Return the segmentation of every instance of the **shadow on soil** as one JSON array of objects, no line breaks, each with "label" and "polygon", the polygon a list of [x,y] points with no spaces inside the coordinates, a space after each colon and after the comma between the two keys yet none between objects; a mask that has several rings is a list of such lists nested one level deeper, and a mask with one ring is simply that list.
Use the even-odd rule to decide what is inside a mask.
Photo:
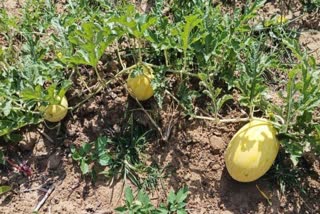
[{"label": "shadow on soil", "polygon": [[[223,211],[229,211],[233,213],[240,213],[259,212],[259,206],[265,207],[269,205],[266,200],[257,189],[256,184],[262,190],[268,189],[268,182],[260,181],[249,183],[240,183],[233,180],[229,175],[225,167],[224,162],[223,154],[226,147],[226,141],[221,133],[220,137],[214,136],[213,140],[208,140],[214,131],[211,126],[207,129],[198,127],[207,127],[199,122],[190,124],[186,121],[185,127],[180,128],[173,131],[172,136],[168,143],[158,147],[155,147],[153,152],[157,155],[153,156],[162,167],[167,165],[168,181],[168,187],[177,190],[185,185],[189,187],[188,209],[193,213],[219,213]],[[221,144],[218,149],[215,144]],[[200,130],[203,133],[199,134]]]}]

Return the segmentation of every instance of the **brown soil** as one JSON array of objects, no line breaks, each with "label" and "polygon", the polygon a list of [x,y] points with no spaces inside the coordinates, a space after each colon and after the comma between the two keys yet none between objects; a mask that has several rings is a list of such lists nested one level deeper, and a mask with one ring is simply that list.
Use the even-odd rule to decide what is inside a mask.
[{"label": "brown soil", "polygon": [[[174,103],[168,96],[163,107],[159,114],[159,125],[163,132],[169,131],[169,140],[165,142],[161,141],[156,134],[150,141],[147,151],[149,162],[154,162],[165,169],[166,177],[162,179],[162,187],[149,193],[154,204],[158,204],[164,200],[170,189],[177,190],[185,185],[189,187],[190,193],[187,202],[187,209],[189,213],[199,214],[206,213],[318,213],[320,209],[320,174],[319,157],[305,157],[305,166],[308,172],[300,181],[308,194],[302,195],[299,189],[291,189],[282,194],[278,184],[267,175],[254,182],[248,183],[240,183],[233,180],[226,170],[223,157],[226,146],[233,135],[243,124],[230,124],[214,125],[208,121],[198,120],[190,120],[181,114],[182,110],[175,108]],[[23,130],[24,139],[19,142],[19,147],[12,147],[9,152],[12,157],[20,156],[27,160],[33,171],[32,176],[28,178],[21,174],[13,173],[11,168],[0,167],[0,184],[11,184],[14,188],[14,192],[0,196],[1,213],[31,213],[45,193],[40,187],[47,189],[54,187],[53,191],[45,202],[39,213],[96,213],[103,214],[114,213],[114,208],[123,204],[123,180],[111,183],[101,175],[94,185],[87,179],[82,176],[77,163],[72,160],[70,152],[70,146],[92,141],[100,135],[107,135],[118,130],[122,126],[127,104],[135,103],[128,95],[120,80],[82,106],[61,122],[61,129],[57,134],[57,129],[49,129],[44,125],[37,127],[29,127]],[[315,34],[307,32],[301,35],[301,43],[320,60],[319,48],[320,44],[319,32]],[[138,112],[136,120],[148,129],[153,127],[143,112]],[[68,94],[70,106],[77,104],[79,100],[76,95],[80,92],[76,90]],[[242,114],[237,110],[227,110],[229,118],[236,117]],[[279,8],[277,4],[272,1],[265,8]],[[157,111],[150,100],[146,105]],[[262,194],[259,189],[269,198],[269,202]],[[130,185],[129,181],[125,182]]]},{"label": "brown soil", "polygon": [[304,32],[300,34],[299,40],[300,44],[304,46],[307,50],[309,54],[311,54],[315,59],[317,64],[320,64],[320,31],[316,31],[312,32],[312,31],[310,32]]},{"label": "brown soil", "polygon": [[[180,115],[178,111],[173,111],[171,103],[168,99],[164,108],[160,113],[162,128],[166,129],[174,116],[173,126],[168,142],[162,142],[155,138],[151,141],[147,152],[150,160],[165,168],[166,177],[162,181],[164,187],[150,193],[155,204],[162,202],[165,198],[166,193],[172,188],[177,190],[187,184],[190,191],[187,208],[190,213],[313,213],[319,209],[319,161],[315,158],[312,163],[313,174],[308,175],[304,181],[310,197],[300,197],[297,190],[281,194],[277,185],[267,175],[255,182],[247,183],[240,183],[233,180],[229,175],[225,167],[223,155],[228,142],[234,133],[240,128],[242,124],[214,125],[206,121],[198,120],[188,120]],[[104,93],[90,101],[62,122],[67,125],[63,131],[65,136],[57,135],[54,130],[44,129],[44,133],[49,137],[39,133],[40,128],[25,131],[25,138],[20,144],[31,144],[31,148],[21,147],[28,151],[18,151],[33,168],[33,175],[28,178],[20,174],[15,174],[9,169],[3,169],[7,174],[1,173],[1,183],[8,183],[14,186],[15,192],[1,196],[0,201],[2,206],[1,213],[31,213],[44,194],[38,187],[48,188],[54,186],[54,190],[43,206],[40,213],[113,213],[113,209],[123,203],[123,180],[111,184],[102,175],[94,186],[88,179],[84,179],[76,163],[72,161],[69,146],[79,144],[93,140],[100,134],[107,134],[108,130],[114,130],[121,125],[127,99],[118,86],[113,91],[117,91],[123,95],[114,99],[108,93]],[[258,188],[270,198],[270,203],[263,197]],[[236,112],[229,112],[230,115],[240,114]]]}]

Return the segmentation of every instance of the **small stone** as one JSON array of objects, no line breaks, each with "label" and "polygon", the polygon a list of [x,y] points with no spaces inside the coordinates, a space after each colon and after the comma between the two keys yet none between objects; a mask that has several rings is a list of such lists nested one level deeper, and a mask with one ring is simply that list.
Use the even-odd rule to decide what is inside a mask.
[{"label": "small stone", "polygon": [[61,161],[61,157],[59,153],[57,152],[51,155],[50,156],[48,160],[48,169],[54,170],[54,169],[58,168],[59,165]]},{"label": "small stone", "polygon": [[184,176],[184,180],[186,181],[190,181],[191,177],[191,174],[190,173],[186,173]]},{"label": "small stone", "polygon": [[220,169],[220,165],[216,163],[215,165],[214,163],[212,167],[210,167],[214,170],[216,170]]},{"label": "small stone", "polygon": [[209,139],[209,143],[211,147],[214,154],[217,154],[226,147],[225,146],[223,139],[216,136],[211,136]]},{"label": "small stone", "polygon": [[44,142],[43,139],[40,139],[36,144],[34,148],[34,152],[35,156],[44,156],[48,155],[48,151]]},{"label": "small stone", "polygon": [[79,199],[81,198],[81,194],[78,192],[77,191],[76,198]]},{"label": "small stone", "polygon": [[123,101],[121,97],[117,97],[114,101],[114,103],[122,103]]}]

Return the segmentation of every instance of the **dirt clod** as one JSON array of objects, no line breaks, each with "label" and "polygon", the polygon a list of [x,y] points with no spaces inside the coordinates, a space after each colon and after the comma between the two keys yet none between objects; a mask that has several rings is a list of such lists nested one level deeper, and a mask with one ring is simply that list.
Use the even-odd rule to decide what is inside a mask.
[{"label": "dirt clod", "polygon": [[218,153],[225,148],[225,144],[223,140],[220,138],[216,136],[211,136],[209,139],[209,141],[211,148],[212,149],[214,153]]},{"label": "dirt clod", "polygon": [[33,152],[35,156],[39,157],[42,156],[47,156],[49,153],[48,148],[47,148],[45,143],[43,139],[40,139],[35,145]]},{"label": "dirt clod", "polygon": [[53,153],[53,154],[49,156],[48,161],[48,169],[53,170],[57,168],[58,168],[59,165],[61,161],[61,154],[60,156],[59,152],[57,152]]},{"label": "dirt clod", "polygon": [[28,132],[23,135],[23,139],[19,142],[19,146],[22,150],[26,150],[28,151],[33,149],[35,145],[39,140],[40,138],[39,133],[35,132]]}]

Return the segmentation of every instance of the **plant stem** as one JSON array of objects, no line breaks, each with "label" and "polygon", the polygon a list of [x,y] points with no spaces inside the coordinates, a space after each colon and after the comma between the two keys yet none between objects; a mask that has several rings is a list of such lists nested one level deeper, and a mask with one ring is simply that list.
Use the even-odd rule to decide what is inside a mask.
[{"label": "plant stem", "polygon": [[151,115],[147,112],[137,98],[136,101],[142,110],[148,117],[149,119],[156,128],[160,134],[162,139],[164,139],[163,134],[161,129],[154,120]]},{"label": "plant stem", "polygon": [[194,117],[192,118],[201,119],[213,121],[218,124],[219,123],[231,123],[242,122],[246,122],[250,120],[250,118],[243,118],[227,119],[220,119],[211,117],[201,116],[196,115],[191,117]]},{"label": "plant stem", "polygon": [[252,103],[250,107],[249,117],[252,118],[254,117],[254,106]]},{"label": "plant stem", "polygon": [[121,57],[119,51],[118,42],[116,42],[116,54],[120,63],[121,66],[123,70],[124,68],[125,70],[125,65],[124,65]]},{"label": "plant stem", "polygon": [[289,84],[289,89],[287,97],[287,104],[286,111],[287,109],[286,115],[285,128],[285,132],[287,132],[291,118],[292,111],[293,95],[294,94],[293,91],[294,78],[293,78],[289,80],[290,82],[289,81],[290,86]]},{"label": "plant stem", "polygon": [[41,114],[39,112],[31,111],[32,110],[27,110],[22,108],[16,107],[12,107],[12,110],[17,110],[28,113],[37,114]]},{"label": "plant stem", "polygon": [[83,100],[80,102],[75,106],[71,108],[71,111],[74,111],[76,109],[88,100],[98,93],[102,90],[109,84],[117,77],[123,74],[136,67],[137,66],[136,64],[134,65],[122,70],[119,72],[111,79],[106,82],[105,83],[103,86],[101,84],[100,86],[97,90],[89,95]]},{"label": "plant stem", "polygon": [[166,54],[168,54],[166,49],[164,49],[165,65],[168,67],[169,66],[168,57],[168,55]]},{"label": "plant stem", "polygon": [[[183,72],[183,74],[187,74],[186,75],[194,77],[199,78],[198,75],[187,71],[187,70],[184,69]],[[181,74],[182,70],[172,70],[168,69],[167,72],[178,74]],[[145,63],[146,62],[142,63],[150,67],[154,68],[158,68],[161,66],[153,65],[155,64]]]},{"label": "plant stem", "polygon": [[[246,122],[250,120],[251,119],[253,118],[244,118],[228,119],[221,119],[210,117],[205,116],[193,115],[192,117],[196,119],[203,119],[213,121],[218,124],[219,123],[229,123],[242,122]],[[182,106],[177,98],[172,95],[168,90],[165,90],[165,92],[171,96],[184,110],[186,110],[185,107]]]},{"label": "plant stem", "polygon": [[103,81],[102,80],[98,71],[97,66],[94,66],[94,69],[97,76],[99,82]]},{"label": "plant stem", "polygon": [[168,72],[179,74],[181,74],[183,71],[183,74],[185,74],[189,76],[196,77],[198,78],[198,75],[196,74],[191,73],[185,70],[179,70],[181,71],[175,70],[168,70]]},{"label": "plant stem", "polygon": [[137,39],[138,49],[138,64],[141,64],[142,62],[142,57],[141,48],[141,44],[139,39]]}]

